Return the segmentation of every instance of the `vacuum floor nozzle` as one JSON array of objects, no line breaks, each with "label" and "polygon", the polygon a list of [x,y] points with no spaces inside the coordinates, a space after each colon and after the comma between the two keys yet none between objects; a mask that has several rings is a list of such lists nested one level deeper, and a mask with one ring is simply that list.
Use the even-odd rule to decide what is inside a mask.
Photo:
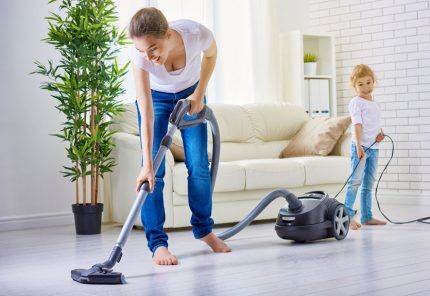
[{"label": "vacuum floor nozzle", "polygon": [[122,273],[118,272],[113,272],[112,270],[106,271],[96,266],[89,269],[75,269],[71,271],[71,275],[72,279],[80,283],[89,284],[125,284],[126,282],[124,277]]}]

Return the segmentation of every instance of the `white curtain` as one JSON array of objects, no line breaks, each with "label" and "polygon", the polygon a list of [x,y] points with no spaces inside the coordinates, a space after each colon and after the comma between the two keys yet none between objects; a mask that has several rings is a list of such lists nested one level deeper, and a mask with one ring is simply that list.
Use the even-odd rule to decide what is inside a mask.
[{"label": "white curtain", "polygon": [[[168,0],[156,0],[155,6],[163,12],[167,19],[169,21],[181,19],[190,19],[198,22],[204,25],[214,32],[214,20],[213,11],[214,13],[213,5],[215,0],[174,0],[176,1]],[[212,102],[216,101],[216,80],[213,75],[209,83],[206,93],[206,95],[208,102]]]},{"label": "white curtain", "polygon": [[268,102],[281,101],[281,77],[279,39],[279,28],[276,9],[276,1],[272,0],[251,0],[251,11],[250,15],[251,19],[253,48],[254,48],[253,55],[253,71],[255,84],[254,87],[254,102]]},{"label": "white curtain", "polygon": [[279,66],[278,25],[275,0],[156,0],[155,4],[166,16],[168,20],[188,18],[202,23],[214,32],[218,47],[218,59],[215,72],[209,84],[207,92],[208,102],[237,103],[280,101],[280,71]]},{"label": "white curtain", "polygon": [[280,80],[278,36],[278,24],[276,16],[276,0],[220,0],[214,2],[214,24],[219,53],[219,57],[215,77],[217,101],[229,103],[267,102],[280,100]]}]

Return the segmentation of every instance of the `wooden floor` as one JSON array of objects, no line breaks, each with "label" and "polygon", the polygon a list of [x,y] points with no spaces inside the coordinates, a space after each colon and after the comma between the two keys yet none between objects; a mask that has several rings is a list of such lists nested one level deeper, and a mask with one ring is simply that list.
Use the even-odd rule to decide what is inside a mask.
[{"label": "wooden floor", "polygon": [[[71,280],[70,270],[76,268],[86,268],[107,258],[120,230],[118,226],[112,225],[104,226],[102,235],[90,236],[76,236],[73,227],[58,227],[0,233],[0,295],[168,295],[430,295],[430,225],[414,224],[364,227],[359,231],[350,231],[346,240],[338,241],[333,239],[304,244],[299,244],[279,239],[276,235],[273,224],[252,225],[228,241],[233,250],[231,254],[213,254],[199,241],[194,240],[190,231],[171,232],[168,236],[172,251],[179,257],[180,265],[167,267],[153,265],[142,230],[133,230],[124,251],[123,259],[114,269],[125,273],[128,284],[113,286],[82,285]],[[412,208],[403,208],[401,213],[398,208],[391,211],[400,219],[429,214]]]}]

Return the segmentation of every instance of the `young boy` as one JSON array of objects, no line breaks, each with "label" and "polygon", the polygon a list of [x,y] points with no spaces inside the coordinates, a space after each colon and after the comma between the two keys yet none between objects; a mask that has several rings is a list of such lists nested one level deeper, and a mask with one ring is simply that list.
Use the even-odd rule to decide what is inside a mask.
[{"label": "young boy", "polygon": [[352,170],[357,166],[355,171],[347,185],[345,201],[345,205],[351,218],[350,228],[357,231],[362,225],[353,219],[354,213],[353,206],[355,201],[358,188],[361,184],[361,223],[365,225],[385,225],[387,222],[373,218],[371,209],[372,201],[372,189],[376,177],[378,158],[378,143],[384,139],[384,135],[381,128],[380,110],[372,95],[373,90],[376,82],[374,73],[368,65],[360,64],[353,69],[350,79],[351,83],[357,94],[351,101],[349,105],[349,111],[352,121],[353,129],[352,127],[353,135],[351,146],[351,166]]}]

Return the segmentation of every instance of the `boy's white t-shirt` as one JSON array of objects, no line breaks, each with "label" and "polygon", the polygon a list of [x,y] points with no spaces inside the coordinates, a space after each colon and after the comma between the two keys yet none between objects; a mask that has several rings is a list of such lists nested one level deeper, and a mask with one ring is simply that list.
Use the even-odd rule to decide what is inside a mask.
[{"label": "boy's white t-shirt", "polygon": [[[367,100],[356,95],[350,102],[348,107],[352,122],[352,125],[358,124],[362,124],[362,132],[361,145],[366,147],[370,147],[375,141],[377,136],[381,131],[381,122],[380,109],[377,103],[373,100]],[[370,149],[375,149],[379,147],[378,143],[375,143]],[[356,129],[352,128],[353,138],[353,142],[355,138],[355,130]]]},{"label": "boy's white t-shirt", "polygon": [[201,57],[201,53],[210,47],[214,39],[212,32],[207,28],[201,24],[190,20],[178,20],[169,23],[169,27],[179,33],[183,40],[186,56],[186,63],[184,68],[169,72],[166,69],[164,65],[159,65],[155,64],[151,61],[146,60],[143,55],[134,47],[132,48],[131,59],[134,64],[145,71],[149,72],[150,78],[151,89],[162,92],[173,93],[179,92],[195,84],[200,79]]}]

